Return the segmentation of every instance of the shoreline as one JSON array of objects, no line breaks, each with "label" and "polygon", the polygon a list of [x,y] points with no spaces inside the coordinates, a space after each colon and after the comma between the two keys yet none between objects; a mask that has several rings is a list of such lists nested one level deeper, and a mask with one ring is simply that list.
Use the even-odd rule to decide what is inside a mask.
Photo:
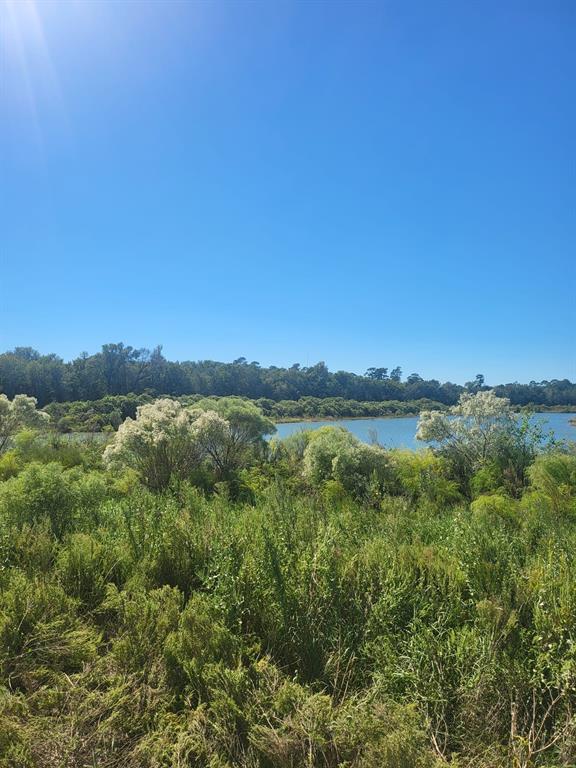
[{"label": "shoreline", "polygon": [[[308,423],[370,420],[393,419],[414,418],[418,417],[421,412],[413,412],[412,413],[363,416],[318,416],[290,417],[278,419],[271,419],[275,424]],[[565,409],[551,409],[519,409],[514,411],[514,413],[521,414],[535,414],[542,415],[558,413],[563,414],[576,414],[575,408]],[[576,427],[576,417],[570,420],[570,424]]]},{"label": "shoreline", "polygon": [[392,414],[368,416],[326,416],[304,417],[299,417],[276,419],[270,419],[276,424],[283,424],[307,422],[316,422],[327,421],[334,422],[341,421],[387,419],[391,419],[414,418],[419,416],[420,412],[415,413],[399,414]]}]

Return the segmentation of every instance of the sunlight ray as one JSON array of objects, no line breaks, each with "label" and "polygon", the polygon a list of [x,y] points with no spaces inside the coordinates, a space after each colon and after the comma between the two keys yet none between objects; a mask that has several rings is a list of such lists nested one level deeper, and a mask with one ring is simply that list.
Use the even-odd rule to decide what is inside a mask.
[{"label": "sunlight ray", "polygon": [[13,88],[16,92],[12,95],[17,102],[23,103],[33,130],[38,140],[42,142],[42,125],[41,108],[43,103],[49,103],[51,110],[55,110],[61,119],[65,119],[64,101],[56,69],[47,39],[43,20],[36,0],[0,0],[0,14],[2,21],[2,44],[4,65],[13,72]]}]

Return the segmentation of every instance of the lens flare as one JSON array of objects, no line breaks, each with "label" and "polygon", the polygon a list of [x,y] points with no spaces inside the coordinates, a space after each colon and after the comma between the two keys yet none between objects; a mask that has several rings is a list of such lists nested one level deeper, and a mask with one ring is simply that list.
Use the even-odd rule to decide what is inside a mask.
[{"label": "lens flare", "polygon": [[40,140],[42,133],[41,106],[48,101],[52,113],[55,109],[63,115],[63,106],[60,86],[45,32],[45,26],[36,0],[0,0],[0,41],[2,60],[2,99],[9,115],[24,111],[31,126]]}]

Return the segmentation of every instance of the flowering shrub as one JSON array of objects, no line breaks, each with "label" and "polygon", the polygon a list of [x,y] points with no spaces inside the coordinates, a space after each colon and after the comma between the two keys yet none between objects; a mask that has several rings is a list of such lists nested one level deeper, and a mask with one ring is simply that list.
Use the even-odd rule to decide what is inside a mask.
[{"label": "flowering shrub", "polygon": [[544,436],[539,427],[530,424],[528,417],[518,418],[511,409],[509,399],[497,397],[494,391],[482,391],[474,394],[464,393],[456,406],[450,408],[448,413],[424,411],[420,417],[416,436],[418,440],[435,444],[434,449],[449,458],[455,471],[463,485],[467,485],[475,475],[473,486],[482,492],[487,482],[492,487],[500,485],[515,494],[520,493],[525,481],[525,472],[535,457],[538,446],[544,442]]},{"label": "flowering shrub", "polygon": [[46,425],[50,420],[49,414],[37,410],[37,402],[36,398],[27,396],[22,394],[15,396],[11,402],[6,395],[0,393],[0,452],[5,450],[11,437],[20,430],[26,427],[31,428],[40,428]]},{"label": "flowering shrub", "polygon": [[185,477],[198,462],[200,457],[196,444],[193,426],[196,415],[176,401],[168,399],[160,399],[153,403],[141,406],[137,410],[136,419],[127,419],[120,427],[113,441],[104,451],[104,461],[110,467],[129,467],[135,469],[148,487],[155,490],[166,488],[173,476]]},{"label": "flowering shrub", "polygon": [[514,416],[510,409],[509,400],[497,397],[492,390],[475,394],[465,393],[461,396],[458,404],[450,409],[448,414],[435,411],[422,411],[418,424],[417,439],[426,442],[436,442],[443,446],[449,446],[460,452],[472,465],[479,465],[489,454],[501,436],[514,428]]},{"label": "flowering shrub", "polygon": [[274,425],[253,405],[233,398],[224,398],[219,401],[206,399],[191,409],[174,400],[162,399],[138,408],[135,420],[127,419],[120,427],[113,441],[104,451],[104,461],[110,467],[130,467],[136,470],[147,486],[155,491],[166,488],[173,477],[184,479],[205,463],[218,479],[224,479],[247,463],[264,445],[263,435],[275,431]]}]

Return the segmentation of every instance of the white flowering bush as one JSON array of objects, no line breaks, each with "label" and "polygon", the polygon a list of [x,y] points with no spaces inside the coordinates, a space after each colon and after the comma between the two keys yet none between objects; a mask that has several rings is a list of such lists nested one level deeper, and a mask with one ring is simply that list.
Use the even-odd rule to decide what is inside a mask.
[{"label": "white flowering bush", "polygon": [[207,399],[198,403],[194,409],[184,407],[177,400],[161,399],[137,408],[136,419],[127,419],[119,428],[113,441],[104,452],[105,463],[110,467],[129,467],[135,469],[148,487],[154,490],[166,488],[173,477],[184,479],[202,465],[207,466],[219,479],[223,479],[249,462],[250,458],[264,445],[264,435],[275,430],[274,426],[253,404],[230,398],[223,398],[219,401]]},{"label": "white flowering bush", "polygon": [[37,399],[21,394],[14,397],[12,401],[4,394],[0,394],[0,453],[6,449],[12,436],[24,428],[40,429],[48,424],[50,418],[48,414],[37,409]]},{"label": "white flowering bush", "polygon": [[108,467],[129,467],[136,470],[145,484],[153,490],[159,490],[167,487],[173,477],[186,477],[201,458],[196,442],[194,424],[197,414],[184,407],[176,401],[169,399],[160,399],[155,402],[141,406],[137,410],[136,419],[126,419],[119,428],[112,443],[105,449],[104,460]]},{"label": "white flowering bush", "polygon": [[417,439],[426,442],[434,442],[444,447],[449,445],[459,452],[473,465],[481,464],[490,453],[501,436],[511,431],[515,425],[515,418],[510,408],[510,403],[508,399],[497,397],[493,391],[483,391],[475,394],[467,393],[462,394],[457,405],[451,408],[448,414],[436,411],[425,411],[421,413],[416,434]]},{"label": "white flowering bush", "polygon": [[425,411],[420,415],[416,436],[418,440],[434,444],[434,448],[449,458],[462,479],[467,481],[476,473],[476,491],[482,490],[482,484],[507,486],[511,491],[522,487],[525,473],[543,440],[543,435],[538,425],[531,425],[528,418],[519,419],[512,410],[508,399],[497,397],[493,391],[482,391],[474,394],[465,393],[461,396],[458,404],[450,409],[448,413]]}]

